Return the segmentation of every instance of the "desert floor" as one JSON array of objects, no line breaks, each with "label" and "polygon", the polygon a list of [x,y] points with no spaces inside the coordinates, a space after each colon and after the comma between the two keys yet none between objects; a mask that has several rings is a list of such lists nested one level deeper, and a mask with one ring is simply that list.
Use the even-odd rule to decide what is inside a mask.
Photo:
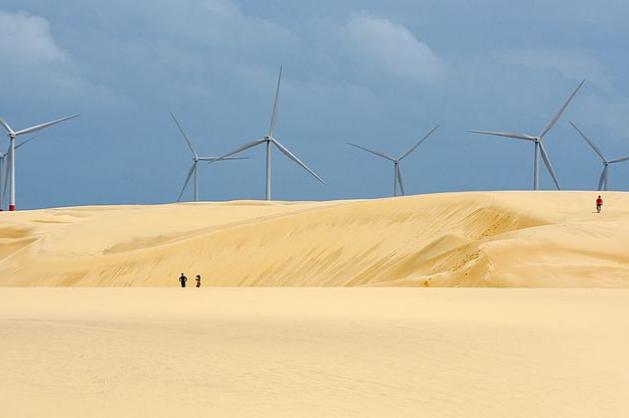
[{"label": "desert floor", "polygon": [[620,289],[497,289],[285,288],[0,288],[0,417],[197,417],[201,416],[338,417],[614,417],[629,416],[629,291]]}]

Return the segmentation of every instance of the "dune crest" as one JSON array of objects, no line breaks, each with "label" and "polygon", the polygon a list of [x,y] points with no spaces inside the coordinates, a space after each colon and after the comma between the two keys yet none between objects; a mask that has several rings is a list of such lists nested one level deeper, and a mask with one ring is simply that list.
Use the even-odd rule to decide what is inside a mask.
[{"label": "dune crest", "polygon": [[116,206],[49,209],[0,214],[0,286],[177,286],[177,276],[183,271],[190,277],[202,274],[205,286],[483,286],[510,287],[629,287],[629,193],[605,193],[606,204],[602,214],[592,213],[595,192],[476,192],[426,195],[374,200],[315,202],[255,202],[195,203],[146,206]]}]

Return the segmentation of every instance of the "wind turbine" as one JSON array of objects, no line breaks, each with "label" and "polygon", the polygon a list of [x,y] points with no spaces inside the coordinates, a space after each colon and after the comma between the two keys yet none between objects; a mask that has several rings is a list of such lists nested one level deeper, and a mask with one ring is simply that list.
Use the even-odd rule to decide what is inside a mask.
[{"label": "wind turbine", "polygon": [[16,131],[13,130],[4,119],[0,118],[0,124],[6,129],[9,139],[8,162],[9,169],[10,189],[10,194],[9,211],[15,211],[16,207],[15,194],[16,194],[15,179],[15,139],[19,136],[29,134],[52,126],[57,124],[79,116],[77,113],[73,115],[69,116]]},{"label": "wind turbine", "polygon": [[557,190],[560,190],[560,186],[551,163],[547,152],[544,146],[543,140],[545,136],[557,123],[569,104],[585,82],[584,79],[570,95],[558,112],[547,124],[537,136],[527,134],[506,132],[484,131],[478,131],[474,130],[468,132],[479,134],[504,137],[529,141],[534,143],[534,156],[533,179],[533,190],[539,190],[539,160],[540,154],[548,171],[552,178],[556,186]]},{"label": "wind turbine", "polygon": [[580,135],[589,145],[592,149],[600,158],[602,162],[603,166],[601,174],[599,178],[598,189],[600,192],[601,190],[608,191],[608,175],[609,165],[612,164],[628,161],[629,160],[629,156],[612,160],[607,160],[603,155],[596,145],[583,133],[571,120],[570,123],[573,127]]},{"label": "wind turbine", "polygon": [[268,132],[264,137],[247,143],[219,158],[221,160],[249,149],[263,144],[265,145],[266,159],[266,165],[265,174],[266,178],[265,197],[266,200],[271,200],[271,146],[274,146],[288,158],[300,166],[317,180],[324,184],[326,183],[312,170],[308,167],[295,155],[284,146],[272,135],[277,122],[277,119],[282,72],[282,67],[280,67],[273,107],[270,124]]},{"label": "wind turbine", "polygon": [[[187,187],[192,176],[194,176],[194,202],[198,201],[198,187],[199,183],[198,178],[198,162],[204,162],[213,163],[220,159],[217,157],[200,157],[194,148],[191,142],[173,113],[170,112],[171,116],[192,154],[192,164],[189,170],[183,186],[177,199],[177,203],[180,201]],[[246,159],[237,157],[238,158],[224,158],[224,160],[237,160]]]},{"label": "wind turbine", "polygon": [[409,149],[396,159],[385,154],[359,145],[347,142],[347,144],[387,160],[393,163],[394,171],[394,196],[398,196],[398,186],[402,196],[405,194],[400,167],[400,162],[412,153],[440,127],[437,125]]}]

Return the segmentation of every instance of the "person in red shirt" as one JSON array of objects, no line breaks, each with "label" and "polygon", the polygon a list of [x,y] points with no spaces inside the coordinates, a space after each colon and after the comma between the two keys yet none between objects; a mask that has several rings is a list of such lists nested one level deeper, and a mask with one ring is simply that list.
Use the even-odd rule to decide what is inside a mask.
[{"label": "person in red shirt", "polygon": [[596,207],[597,213],[600,213],[602,209],[603,201],[602,196],[601,198],[600,194],[596,200]]}]

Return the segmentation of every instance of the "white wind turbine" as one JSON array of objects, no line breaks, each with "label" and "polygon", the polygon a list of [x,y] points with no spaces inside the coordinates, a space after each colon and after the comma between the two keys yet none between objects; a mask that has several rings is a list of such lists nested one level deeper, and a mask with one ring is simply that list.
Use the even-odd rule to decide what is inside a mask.
[{"label": "white wind turbine", "polygon": [[270,124],[268,132],[263,138],[249,142],[230,152],[220,157],[221,160],[262,144],[265,144],[266,160],[266,166],[265,173],[266,179],[265,196],[266,200],[271,200],[271,145],[275,146],[278,150],[291,160],[297,164],[319,181],[324,184],[326,183],[312,170],[304,164],[301,160],[285,147],[272,135],[277,122],[277,119],[282,72],[282,67],[280,67]]},{"label": "white wind turbine", "polygon": [[[213,163],[220,159],[217,157],[200,157],[194,148],[191,142],[173,113],[170,112],[171,116],[192,154],[192,163],[187,175],[185,181],[176,202],[180,202],[192,176],[194,176],[194,202],[198,201],[198,191],[199,187],[198,172],[198,162],[204,162]],[[240,160],[246,158],[235,157],[237,158],[224,158],[224,160]]]},{"label": "white wind turbine", "polygon": [[600,177],[599,176],[598,189],[600,191],[602,190],[607,191],[608,189],[608,177],[609,165],[622,162],[629,161],[629,156],[612,160],[607,160],[603,155],[596,145],[583,133],[571,120],[570,123],[574,128],[580,135],[589,145],[592,149],[600,158],[602,162],[603,168]]},{"label": "white wind turbine", "polygon": [[399,196],[398,187],[401,195],[405,194],[400,167],[400,162],[412,153],[440,127],[437,125],[409,149],[399,157],[396,159],[378,151],[372,150],[362,146],[348,142],[347,144],[387,160],[393,163],[394,173],[393,184],[394,182],[394,196]]},{"label": "white wind turbine", "polygon": [[570,95],[558,112],[548,123],[542,130],[539,135],[535,136],[527,134],[506,132],[482,131],[470,131],[468,132],[479,134],[504,137],[529,141],[534,143],[534,156],[533,179],[533,190],[539,190],[539,162],[540,154],[548,171],[552,178],[558,190],[560,190],[560,186],[556,175],[554,171],[547,152],[544,146],[543,140],[545,136],[556,124],[574,97],[586,81],[584,79]]},{"label": "white wind turbine", "polygon": [[6,130],[9,138],[8,163],[10,186],[10,194],[9,211],[16,211],[16,206],[15,167],[15,139],[19,136],[29,134],[49,127],[68,120],[79,116],[78,113],[70,116],[64,117],[59,119],[44,123],[20,130],[16,131],[13,130],[4,119],[0,118],[0,123]]}]

